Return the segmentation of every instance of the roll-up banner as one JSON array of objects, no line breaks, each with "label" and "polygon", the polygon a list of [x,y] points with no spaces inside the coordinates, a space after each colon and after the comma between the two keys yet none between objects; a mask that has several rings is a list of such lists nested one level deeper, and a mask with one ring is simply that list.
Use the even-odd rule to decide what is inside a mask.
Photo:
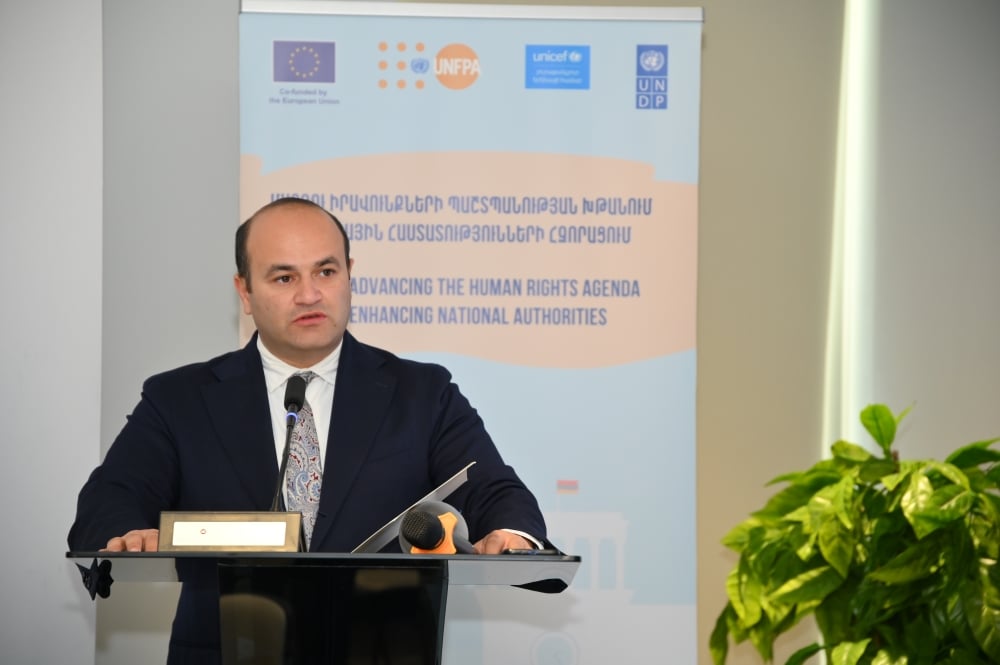
[{"label": "roll-up banner", "polygon": [[695,443],[697,227],[701,9],[430,4],[243,0],[240,26],[241,219],[276,197],[297,196],[317,202],[342,220],[351,239],[353,296],[350,329],[360,340],[411,358],[444,364],[480,413],[503,455],[538,497],[554,544],[584,560],[570,590],[554,596],[507,588],[456,588],[449,593],[444,655],[445,663],[696,663]]}]

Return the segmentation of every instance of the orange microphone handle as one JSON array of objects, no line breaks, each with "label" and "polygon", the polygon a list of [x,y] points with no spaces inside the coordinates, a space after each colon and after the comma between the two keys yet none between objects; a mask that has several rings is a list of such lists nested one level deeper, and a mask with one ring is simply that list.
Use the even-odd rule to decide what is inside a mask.
[{"label": "orange microphone handle", "polygon": [[457,553],[457,548],[454,542],[454,531],[458,521],[457,517],[450,511],[437,516],[441,523],[443,528],[444,534],[440,542],[433,549],[425,549],[414,546],[411,546],[411,553],[418,554],[453,554]]}]

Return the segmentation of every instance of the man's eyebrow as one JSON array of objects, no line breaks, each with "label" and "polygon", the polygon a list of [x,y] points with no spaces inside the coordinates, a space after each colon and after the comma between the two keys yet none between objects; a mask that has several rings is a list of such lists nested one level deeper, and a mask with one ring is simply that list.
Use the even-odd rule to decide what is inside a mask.
[{"label": "man's eyebrow", "polygon": [[266,271],[265,275],[270,275],[279,272],[287,272],[294,271],[294,266],[287,264],[272,264]]},{"label": "man's eyebrow", "polygon": [[[297,269],[294,265],[288,264],[272,264],[267,270],[265,274],[269,275],[280,272],[293,272]],[[332,264],[339,267],[340,263],[339,259],[333,255],[331,255],[318,260],[314,263],[314,267],[321,267]]]},{"label": "man's eyebrow", "polygon": [[321,267],[329,264],[333,264],[336,266],[340,266],[340,261],[335,255],[331,255],[319,260],[315,263],[315,267]]}]

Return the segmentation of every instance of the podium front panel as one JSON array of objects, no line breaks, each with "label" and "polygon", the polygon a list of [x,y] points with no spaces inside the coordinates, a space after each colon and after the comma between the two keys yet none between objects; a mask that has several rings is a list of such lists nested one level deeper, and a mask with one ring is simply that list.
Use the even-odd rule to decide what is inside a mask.
[{"label": "podium front panel", "polygon": [[299,560],[292,565],[274,559],[250,561],[220,561],[219,568],[223,665],[242,665],[246,663],[279,663],[289,665],[328,663],[332,665],[372,665],[378,663],[440,665],[447,592],[447,568],[444,561],[385,561],[378,564],[343,561],[340,566],[327,560],[315,566]]}]

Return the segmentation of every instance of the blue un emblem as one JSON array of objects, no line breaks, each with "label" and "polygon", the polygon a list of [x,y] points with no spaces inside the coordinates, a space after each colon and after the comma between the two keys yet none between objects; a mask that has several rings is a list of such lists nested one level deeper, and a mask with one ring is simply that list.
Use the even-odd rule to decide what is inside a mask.
[{"label": "blue un emblem", "polygon": [[668,54],[668,45],[637,45],[636,68],[636,108],[644,110],[667,110]]}]

